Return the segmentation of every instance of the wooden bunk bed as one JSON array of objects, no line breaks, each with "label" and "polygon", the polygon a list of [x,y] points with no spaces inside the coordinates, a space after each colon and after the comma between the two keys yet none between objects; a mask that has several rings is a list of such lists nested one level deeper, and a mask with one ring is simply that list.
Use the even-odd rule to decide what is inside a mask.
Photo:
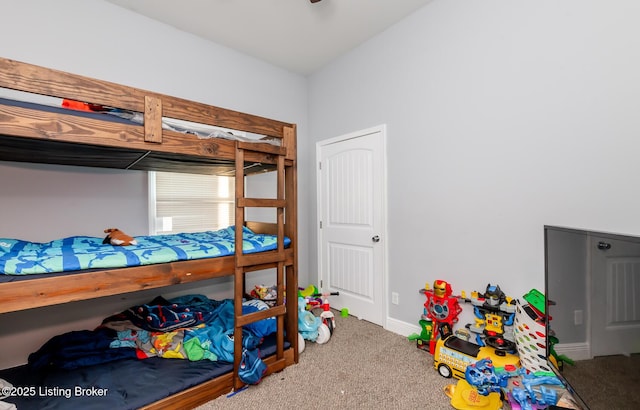
[{"label": "wooden bunk bed", "polygon": [[[44,111],[28,105],[15,105],[0,101],[0,160],[127,169],[216,174],[233,172],[236,179],[236,203],[235,226],[246,226],[257,232],[278,235],[277,250],[253,254],[242,254],[242,247],[236,246],[235,255],[211,259],[201,259],[125,268],[83,271],[68,275],[39,275],[31,279],[0,283],[0,313],[10,312],[198,281],[225,276],[234,276],[234,299],[235,335],[241,335],[242,326],[273,316],[277,319],[276,353],[264,360],[268,367],[267,374],[279,371],[298,361],[297,335],[297,224],[296,125],[278,121],[24,63],[0,58],[0,87],[39,95],[84,102],[139,113],[144,117],[143,125],[111,121],[70,111]],[[242,347],[242,337],[235,336],[234,371],[149,404],[148,408],[185,408],[194,407],[244,385],[237,376]],[[276,269],[278,296],[276,306],[268,310],[242,315],[241,301],[245,294],[246,273],[266,269]],[[164,117],[262,135],[278,143],[251,142],[216,138],[203,138],[163,128]],[[277,197],[272,199],[248,198],[244,195],[244,176],[250,172],[274,171],[277,175]],[[245,210],[249,207],[276,208],[276,223],[245,221]],[[236,244],[242,241],[242,230],[236,229]],[[291,245],[285,248],[283,237],[291,239]]]}]

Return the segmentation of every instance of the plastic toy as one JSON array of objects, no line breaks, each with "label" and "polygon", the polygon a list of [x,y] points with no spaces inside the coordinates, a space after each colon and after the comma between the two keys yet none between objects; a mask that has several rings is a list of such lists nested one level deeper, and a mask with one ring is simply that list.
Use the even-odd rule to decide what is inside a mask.
[{"label": "plastic toy", "polygon": [[339,296],[339,292],[332,292],[318,293],[316,286],[311,285],[305,289],[300,289],[298,293],[299,297],[303,297],[306,302],[306,310],[313,312],[316,308],[321,308],[322,310],[320,317],[322,321],[327,327],[332,335],[336,326],[334,313],[331,310],[328,298],[330,296]]},{"label": "plastic toy", "polygon": [[499,349],[486,346],[482,346],[463,340],[453,335],[437,340],[433,358],[434,360],[434,367],[440,375],[447,378],[454,377],[458,379],[464,379],[467,366],[475,363],[480,359],[487,358],[491,359],[493,365],[499,369],[510,369],[510,371],[517,370],[520,366],[520,360],[517,356]]},{"label": "plastic toy", "polygon": [[522,305],[519,299],[516,304],[516,310],[514,326],[515,341],[522,365],[530,372],[552,372],[548,366],[546,356],[546,333],[544,316],[540,316],[540,312],[527,304]]},{"label": "plastic toy", "polygon": [[466,341],[471,341],[471,334],[469,330],[465,328],[461,328],[463,329],[456,329],[454,333],[457,337]]},{"label": "plastic toy", "polygon": [[558,355],[555,349],[555,345],[559,342],[558,338],[553,334],[548,336],[549,340],[549,345],[550,355],[549,359],[555,364],[558,369],[562,370],[565,363],[571,365],[575,365],[574,361],[565,355]]},{"label": "plastic toy", "polygon": [[483,358],[472,364],[468,365],[465,371],[465,379],[468,383],[476,388],[480,394],[485,396],[492,392],[503,394],[503,388],[507,387],[508,383],[508,378],[511,377],[509,371],[497,374],[493,366],[492,360],[488,358]]},{"label": "plastic toy", "polygon": [[322,308],[322,312],[320,313],[320,317],[323,323],[327,326],[329,330],[331,335],[333,335],[333,332],[336,326],[335,317],[334,313],[331,310],[328,298],[330,296],[338,296],[340,292],[330,292],[328,293],[317,293],[311,296],[316,297],[322,297],[322,304],[318,307]]},{"label": "plastic toy", "polygon": [[452,384],[445,387],[445,394],[451,398],[451,404],[455,409],[462,410],[497,410],[502,408],[502,402],[498,393],[491,393],[486,396],[480,395],[477,390],[463,379],[457,382],[457,386]]},{"label": "plastic toy", "polygon": [[422,330],[420,334],[416,333],[412,333],[407,337],[409,341],[415,340],[417,348],[424,350],[429,350],[429,343],[431,339],[432,330],[433,330],[432,322],[428,320],[422,319],[418,322]]},{"label": "plastic toy", "polygon": [[512,326],[515,314],[515,300],[507,297],[498,285],[494,285],[488,284],[484,293],[472,292],[471,298],[463,300],[470,303],[474,306],[475,323],[466,325],[467,329],[476,334],[476,343],[482,346],[486,344],[496,348],[511,352],[516,352],[516,347],[515,342],[511,340],[513,335],[507,335],[505,326]]},{"label": "plastic toy", "polygon": [[[483,358],[467,366],[465,372],[465,378],[458,381],[457,386],[448,388],[445,392],[450,391],[452,400],[451,403],[454,408],[459,409],[475,409],[479,408],[496,410],[502,408],[502,402],[505,397],[505,389],[508,385],[509,378],[517,374],[517,369],[513,367],[509,366],[501,371],[494,367],[492,360],[488,358]],[[456,394],[459,390],[461,394]]]},{"label": "plastic toy", "polygon": [[512,409],[533,410],[546,408],[550,405],[555,405],[558,400],[558,391],[551,387],[547,387],[542,385],[557,386],[560,391],[563,387],[562,383],[556,376],[537,376],[523,368],[519,372],[521,377],[514,383],[514,387],[511,388],[508,395],[508,399]]},{"label": "plastic toy", "polygon": [[[323,333],[329,333],[328,329],[325,324],[326,332],[319,330],[323,324],[321,319],[305,308],[307,303],[304,297],[298,297],[298,330],[304,339],[309,341],[316,342],[321,335],[320,341],[327,342],[323,339],[327,336]],[[322,336],[320,332],[324,334]]]},{"label": "plastic toy", "polygon": [[318,293],[318,290],[315,285],[310,285],[305,288],[299,288],[298,291],[298,297],[302,297],[304,298],[311,297],[311,295]]},{"label": "plastic toy", "polygon": [[432,355],[435,350],[435,346],[438,336],[442,337],[442,333],[446,333],[444,328],[450,330],[458,320],[458,316],[462,310],[458,301],[458,297],[452,295],[452,289],[450,284],[443,280],[436,280],[433,284],[433,289],[429,289],[429,283],[425,284],[425,288],[420,290],[420,293],[424,294],[426,298],[424,305],[424,309],[423,320],[431,320],[433,327],[429,344],[429,351]]},{"label": "plastic toy", "polygon": [[562,369],[563,363],[573,364],[572,360],[566,356],[560,356],[555,352],[554,345],[559,341],[555,336],[546,334],[546,321],[549,317],[544,314],[545,309],[544,294],[534,289],[533,289],[522,297],[530,303],[522,304],[520,300],[516,300],[516,311],[514,323],[514,328],[515,340],[522,364],[529,372],[540,374],[545,373],[549,375],[553,374],[547,362],[546,351],[547,338],[548,338],[550,349],[550,355],[549,359],[558,369]]},{"label": "plastic toy", "polygon": [[544,294],[539,291],[535,289],[531,289],[528,293],[523,296],[523,299],[534,309],[535,309],[540,317],[544,317],[545,311],[545,298]]},{"label": "plastic toy", "polygon": [[[299,332],[303,338],[321,344],[328,342],[336,326],[335,321],[335,316],[330,307],[328,297],[332,295],[339,295],[339,292],[322,293],[318,293],[316,287],[312,285],[304,289],[300,289],[298,293],[299,323]],[[321,308],[323,310],[318,317],[312,312],[317,308]]]}]

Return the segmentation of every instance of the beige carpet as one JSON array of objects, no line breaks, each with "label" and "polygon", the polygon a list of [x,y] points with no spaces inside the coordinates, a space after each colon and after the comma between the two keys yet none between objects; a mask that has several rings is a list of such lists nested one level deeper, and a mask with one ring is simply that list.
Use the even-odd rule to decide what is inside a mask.
[{"label": "beige carpet", "polygon": [[353,317],[342,318],[336,313],[336,328],[330,341],[323,345],[307,342],[299,363],[263,379],[260,384],[248,388],[230,397],[224,396],[200,406],[198,410],[225,409],[357,409],[452,409],[449,398],[443,393],[443,388],[455,380],[442,378],[433,368],[433,359],[427,352],[417,349],[415,343],[397,334],[386,331],[380,327]]},{"label": "beige carpet", "polygon": [[611,409],[622,410],[626,409],[633,410],[640,409],[640,354],[628,356],[617,356],[597,357],[591,360],[576,361],[574,366],[565,365],[563,374],[589,406],[591,410],[607,410]]}]

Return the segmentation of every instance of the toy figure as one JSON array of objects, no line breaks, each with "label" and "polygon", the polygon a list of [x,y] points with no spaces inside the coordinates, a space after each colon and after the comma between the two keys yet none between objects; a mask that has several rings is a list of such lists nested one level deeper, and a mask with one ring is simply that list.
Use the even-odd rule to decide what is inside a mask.
[{"label": "toy figure", "polygon": [[[512,408],[518,408],[524,410],[544,409],[553,404],[557,404],[557,391],[551,388],[542,385],[546,385],[562,387],[562,383],[556,376],[537,376],[533,373],[527,372],[526,369],[520,369],[521,378],[520,383],[516,383],[517,386],[522,385],[522,387],[515,387],[510,390],[509,397]],[[540,386],[536,390],[534,386]]]},{"label": "toy figure", "polygon": [[431,338],[433,327],[431,321],[422,319],[418,322],[421,328],[421,334],[413,333],[408,336],[408,340],[411,341],[416,340],[416,344],[417,348],[424,350],[429,350],[429,342]]},{"label": "toy figure", "polygon": [[423,319],[432,321],[433,328],[429,345],[429,352],[433,355],[435,348],[435,344],[438,336],[442,336],[443,332],[447,333],[452,331],[454,323],[457,323],[458,317],[462,310],[458,301],[458,297],[452,295],[452,289],[450,284],[443,280],[435,280],[433,286],[433,290],[429,289],[429,283],[425,284],[425,289],[420,290],[426,297]]},{"label": "toy figure", "polygon": [[506,387],[508,384],[509,373],[503,373],[497,376],[491,359],[485,358],[479,360],[475,363],[467,366],[465,373],[465,378],[468,383],[476,388],[479,394],[486,396],[492,392],[503,394],[502,388]]},{"label": "toy figure", "polygon": [[498,374],[491,359],[485,358],[468,365],[465,371],[465,378],[458,381],[457,385],[450,385],[445,388],[445,394],[451,398],[451,404],[455,409],[464,410],[474,409],[481,410],[498,410],[503,408],[502,403],[505,394],[504,391],[508,384],[508,380],[516,370],[511,368],[510,371],[504,371]]},{"label": "toy figure", "polygon": [[471,332],[476,333],[476,343],[482,346],[486,344],[498,349],[514,352],[516,349],[516,344],[505,336],[505,326],[512,326],[514,321],[516,307],[513,299],[506,297],[504,293],[498,285],[494,285],[488,284],[483,295],[473,291],[471,298],[464,300],[474,305],[474,313],[476,320],[474,324],[469,324],[466,326]]}]

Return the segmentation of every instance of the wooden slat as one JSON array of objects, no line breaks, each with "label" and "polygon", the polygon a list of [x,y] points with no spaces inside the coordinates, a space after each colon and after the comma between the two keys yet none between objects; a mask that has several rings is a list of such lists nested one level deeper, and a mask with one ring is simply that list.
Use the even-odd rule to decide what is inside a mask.
[{"label": "wooden slat", "polygon": [[[276,278],[277,286],[277,293],[276,302],[277,306],[285,308],[285,310],[288,314],[288,308],[285,303],[285,276],[284,274],[286,267],[283,262],[279,262],[276,270],[277,280]],[[278,358],[282,358],[284,353],[285,327],[285,315],[276,316],[277,326],[276,351],[276,355]]]},{"label": "wooden slat", "polygon": [[[235,156],[235,141],[221,139],[199,139],[195,136],[164,130],[162,144],[145,142],[144,127],[137,125],[130,125],[81,117],[70,114],[43,113],[42,111],[0,104],[0,135],[16,136],[0,140],[0,156],[1,160],[91,166],[125,169],[154,170],[211,174],[229,168],[233,176]],[[245,156],[246,173],[261,172],[271,164],[277,164],[276,156],[248,151]],[[15,141],[19,139],[25,140],[13,147],[5,147],[5,141]],[[64,154],[58,157],[52,156],[56,149]],[[27,144],[34,144],[28,149],[19,147]],[[91,149],[91,159],[86,153]],[[257,163],[265,166],[252,166]]]},{"label": "wooden slat", "polygon": [[240,327],[265,319],[275,316],[285,315],[286,311],[285,306],[281,305],[282,306],[277,306],[267,309],[246,314],[242,315],[236,319],[236,324]]},{"label": "wooden slat", "polygon": [[145,134],[145,142],[162,143],[162,138],[163,134],[162,127],[162,101],[160,98],[152,96],[145,96],[144,124]]},{"label": "wooden slat", "polygon": [[[152,151],[229,160],[235,161],[234,141],[219,139],[199,139],[193,135],[187,135],[171,131],[164,131],[162,144],[151,143],[145,142],[144,127],[137,125],[128,125],[120,123],[76,116],[72,113],[68,114],[49,113],[31,109],[4,105],[0,105],[0,134],[56,141],[114,147],[120,148],[125,147],[131,150]],[[254,158],[267,162],[269,158],[264,155],[255,154]],[[275,159],[271,159],[271,163],[275,163]]]},{"label": "wooden slat", "polygon": [[[278,207],[276,211],[276,216],[278,231],[277,238],[283,239],[285,235],[285,231],[284,227],[285,221],[284,217],[286,204],[286,195],[285,178],[286,174],[285,167],[285,156],[279,156],[277,166],[277,196],[278,200],[284,202],[284,205]],[[278,252],[282,255],[284,247],[284,240],[278,240]]]},{"label": "wooden slat", "polygon": [[[298,363],[299,359],[298,342],[297,334],[298,336],[298,288],[288,285],[286,288],[286,302],[287,316],[285,319],[285,323],[286,333],[288,341],[293,348],[294,356],[294,362]],[[298,279],[296,266],[292,265],[285,268],[285,279],[287,284],[295,283],[296,285]]]},{"label": "wooden slat", "polygon": [[263,207],[282,208],[286,207],[286,200],[282,199],[257,198],[256,198],[239,198],[236,206],[243,207]]},{"label": "wooden slat", "polygon": [[252,221],[246,221],[245,224],[248,228],[255,232],[258,232],[266,234],[276,235],[278,231],[278,227],[277,224],[271,223]]},{"label": "wooden slat", "polygon": [[[143,410],[160,410],[191,409],[197,407],[233,390],[233,375],[229,373],[182,391],[159,401],[142,407]],[[295,363],[294,358],[293,350],[290,348],[285,351],[283,359],[279,359],[274,355],[262,359],[268,367],[264,377],[283,370],[286,367]]]},{"label": "wooden slat", "polygon": [[[285,222],[284,227],[285,235],[291,239],[290,247],[286,251],[293,250],[294,263],[285,268],[286,292],[287,319],[285,323],[288,341],[294,347],[294,362],[298,363],[299,359],[297,335],[298,329],[298,309],[297,305],[298,263],[297,259],[298,235],[298,213],[297,190],[298,183],[297,176],[297,162],[294,156],[292,166],[285,166],[285,196],[287,200],[287,207],[285,215]],[[296,139],[295,126],[290,129],[292,143],[294,148]],[[296,283],[295,287],[288,284]]]},{"label": "wooden slat", "polygon": [[272,144],[266,143],[247,142],[239,141],[238,143],[238,147],[246,151],[258,152],[263,153],[281,156],[287,153],[285,148],[281,146],[277,146]]},{"label": "wooden slat", "polygon": [[163,104],[163,112],[166,117],[174,118],[280,138],[283,138],[283,128],[293,126],[284,122],[178,98],[136,88],[42,67],[0,57],[0,86],[12,89],[56,97],[71,99],[140,112],[145,112],[145,96],[160,98]]},{"label": "wooden slat", "polygon": [[[242,303],[238,303],[243,300],[244,294],[244,272],[242,268],[236,267],[234,275],[234,375],[233,384],[236,389],[242,387],[244,383],[238,378],[238,371],[240,368],[242,355],[243,341],[243,335],[242,328],[240,325],[240,319],[242,316]],[[236,254],[236,265],[237,267],[237,252]],[[235,242],[239,244],[243,242]]]},{"label": "wooden slat", "polygon": [[[193,260],[154,265],[118,269],[102,270],[57,276],[44,277],[0,283],[0,313],[10,312],[107,296],[200,281],[229,275],[234,270],[235,262],[233,255],[219,258]],[[250,267],[255,270],[260,270],[275,267],[274,263],[260,265]],[[288,249],[284,253],[288,255],[286,263],[293,263],[293,251]]]},{"label": "wooden slat", "polygon": [[283,252],[282,253],[276,250],[276,251],[263,252],[250,254],[244,254],[237,257],[236,260],[237,266],[243,267],[262,264],[273,263],[279,262],[284,260],[285,256]]},{"label": "wooden slat", "polygon": [[285,148],[287,152],[286,157],[287,160],[295,160],[297,156],[297,143],[296,132],[297,128],[295,124],[289,126],[285,126],[283,130],[283,137],[282,144]]}]

